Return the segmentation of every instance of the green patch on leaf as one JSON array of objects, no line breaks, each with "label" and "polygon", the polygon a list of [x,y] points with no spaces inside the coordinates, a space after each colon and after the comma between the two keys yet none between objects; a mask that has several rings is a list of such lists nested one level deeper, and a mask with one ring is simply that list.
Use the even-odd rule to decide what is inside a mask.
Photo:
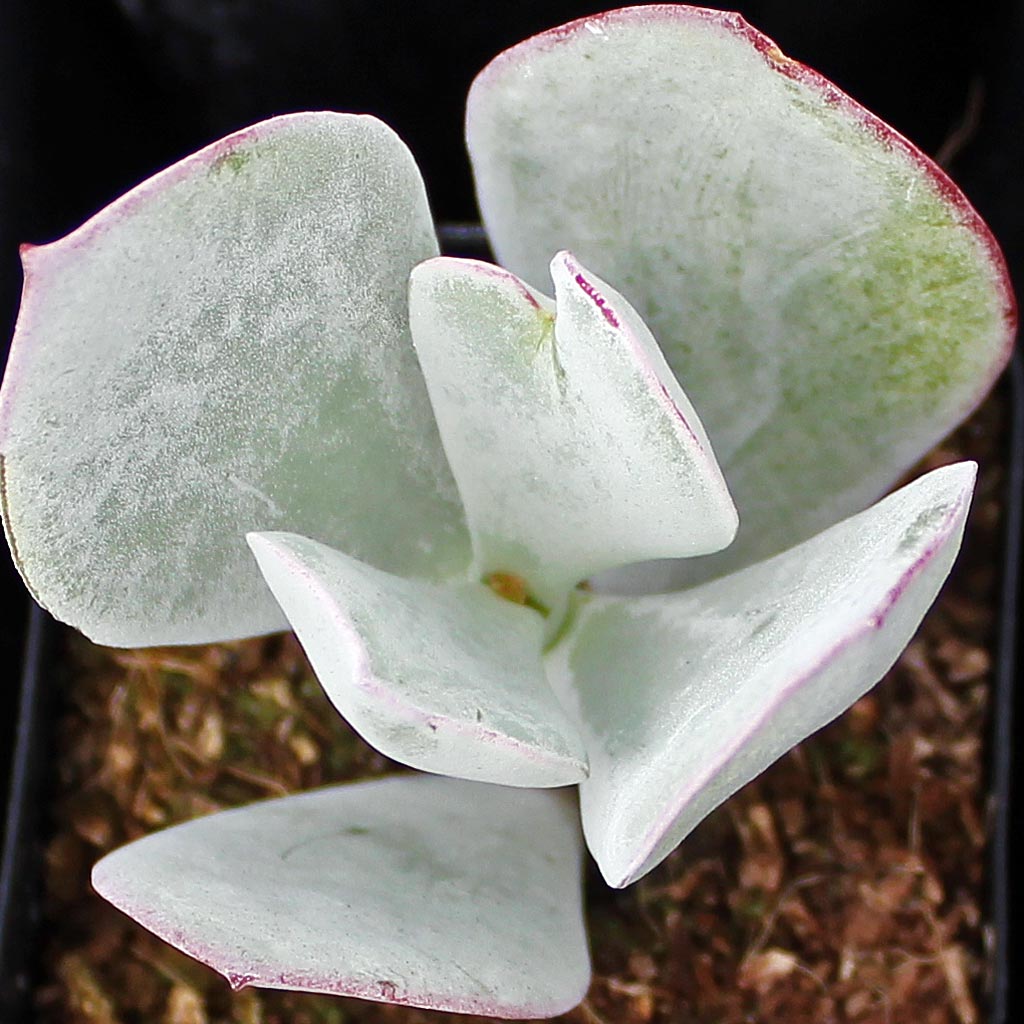
[{"label": "green patch on leaf", "polygon": [[221,154],[211,165],[211,173],[218,175],[226,171],[236,176],[256,156],[252,149],[237,148]]}]

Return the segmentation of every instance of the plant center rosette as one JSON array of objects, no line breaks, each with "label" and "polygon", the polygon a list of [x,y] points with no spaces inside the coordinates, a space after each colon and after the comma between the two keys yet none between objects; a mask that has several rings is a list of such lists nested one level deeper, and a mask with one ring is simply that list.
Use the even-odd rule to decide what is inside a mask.
[{"label": "plant center rosette", "polygon": [[976,473],[972,462],[941,468],[870,505],[982,399],[1007,358],[1015,310],[995,242],[953,184],[911,145],[732,14],[656,5],[586,19],[526,41],[492,61],[471,89],[466,129],[484,219],[501,265],[440,257],[421,177],[400,139],[373,117],[328,113],[280,116],[223,139],[144,183],[63,240],[25,250],[26,289],[0,405],[0,477],[5,529],[18,567],[38,602],[97,641],[120,646],[214,642],[293,627],[337,710],[379,751],[423,773],[334,787],[206,817],[127,845],[96,866],[96,889],[157,934],[241,984],[292,988],[509,1017],[547,1017],[576,1005],[590,981],[579,881],[584,841],[610,885],[625,886],[654,868],[717,804],[861,696],[894,662],[943,583],[959,547]]}]

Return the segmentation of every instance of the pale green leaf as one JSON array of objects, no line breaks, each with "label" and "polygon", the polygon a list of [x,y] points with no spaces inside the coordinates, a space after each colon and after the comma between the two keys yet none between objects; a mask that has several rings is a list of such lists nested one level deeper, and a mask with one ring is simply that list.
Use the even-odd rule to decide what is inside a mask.
[{"label": "pale green leaf", "polygon": [[66,238],[26,252],[26,288],[0,410],[4,522],[18,566],[37,599],[55,615],[99,641],[124,646],[218,640],[281,629],[286,624],[245,546],[245,531],[285,528],[309,534],[392,571],[439,576],[464,570],[470,556],[458,497],[440,446],[408,331],[406,289],[410,267],[437,251],[422,181],[409,152],[389,128],[371,117],[324,113],[278,117],[221,140],[144,183]]},{"label": "pale green leaf", "polygon": [[500,268],[479,262],[441,258],[421,264],[412,274],[410,316],[414,340],[450,464],[464,502],[481,576],[498,571],[521,576],[537,601],[561,609],[566,593],[585,576],[636,559],[701,554],[721,549],[736,532],[736,512],[701,425],[647,329],[622,296],[563,252],[550,263],[557,301],[553,303]]},{"label": "pale green leaf", "polygon": [[718,556],[681,565],[675,583],[709,577],[782,550],[873,501],[981,400],[1008,355],[1014,313],[1004,263],[988,230],[947,177],[915,148],[814,72],[788,58],[736,14],[659,4],[610,12],[537,36],[502,54],[477,77],[468,101],[467,130],[481,210],[499,261],[532,285],[543,285],[548,253],[565,247],[624,292],[650,326],[707,428],[742,518],[736,543]]},{"label": "pale green leaf", "polygon": [[224,974],[235,989],[246,985],[334,994],[460,1012],[515,1018],[543,1018],[567,1011],[583,999],[589,980],[589,962],[583,925],[579,874],[581,847],[575,804],[566,794],[510,789],[417,775],[330,788],[209,816],[137,841],[107,856],[94,868],[93,883],[99,893],[169,943]]},{"label": "pale green leaf", "polygon": [[977,467],[968,462],[936,470],[860,514],[774,558],[680,594],[635,598],[596,597],[581,610],[566,640],[550,655],[548,669],[554,685],[580,717],[590,759],[590,777],[580,788],[587,843],[611,885],[631,883],[660,862],[703,817],[792,746],[837,716],[879,680],[908,642],[949,571],[960,543]]}]

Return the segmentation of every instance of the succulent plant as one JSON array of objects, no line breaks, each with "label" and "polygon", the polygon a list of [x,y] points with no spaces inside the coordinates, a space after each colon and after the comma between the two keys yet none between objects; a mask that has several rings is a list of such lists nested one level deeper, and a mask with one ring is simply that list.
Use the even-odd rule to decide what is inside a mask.
[{"label": "succulent plant", "polygon": [[95,888],[146,926],[240,984],[295,988],[516,1018],[554,1015],[581,1000],[590,978],[579,881],[584,836],[608,883],[622,887],[655,867],[713,807],[864,693],[892,665],[941,585],[958,550],[975,477],[971,462],[935,470],[865,510],[984,396],[1008,356],[1015,312],[998,246],[954,185],[911,145],[733,14],[654,4],[578,21],[517,45],[483,70],[470,93],[467,130],[483,217],[502,265],[439,257],[424,188],[412,158],[392,131],[371,117],[328,113],[281,116],[225,138],[144,183],[61,241],[25,249],[25,295],[0,403],[0,492],[9,545],[30,590],[45,608],[98,641],[119,646],[211,642],[294,627],[327,694],[352,726],[387,756],[429,773],[335,787],[209,816],[128,845],[96,866]]}]

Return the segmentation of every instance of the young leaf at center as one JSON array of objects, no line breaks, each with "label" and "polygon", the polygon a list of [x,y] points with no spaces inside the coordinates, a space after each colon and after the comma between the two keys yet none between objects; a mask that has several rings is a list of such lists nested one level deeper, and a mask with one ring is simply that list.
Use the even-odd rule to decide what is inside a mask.
[{"label": "young leaf at center", "polygon": [[464,502],[480,575],[511,572],[523,578],[532,596],[558,613],[569,590],[585,577],[622,563],[661,556],[689,556],[718,550],[729,543],[736,530],[737,514],[698,417],[673,377],[649,331],[624,298],[563,251],[551,262],[556,304],[500,268],[473,261],[442,258],[421,263],[412,274],[410,312],[413,337],[448,459]]}]

